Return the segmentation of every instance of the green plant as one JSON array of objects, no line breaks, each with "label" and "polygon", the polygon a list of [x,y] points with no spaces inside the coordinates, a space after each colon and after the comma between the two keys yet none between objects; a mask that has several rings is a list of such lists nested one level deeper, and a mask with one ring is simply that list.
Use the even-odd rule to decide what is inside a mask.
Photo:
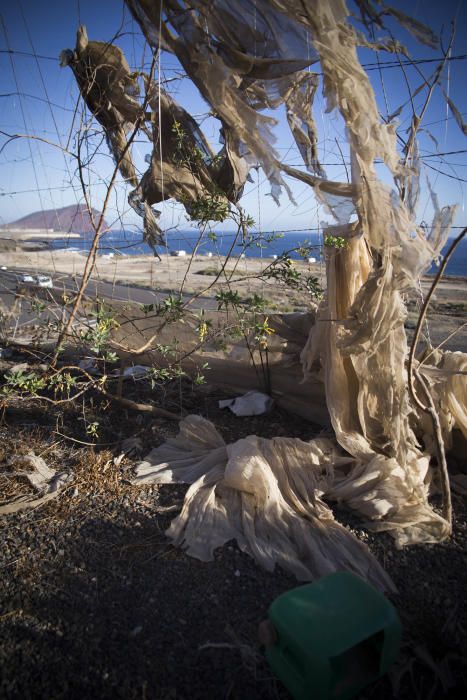
[{"label": "green plant", "polygon": [[[195,386],[199,386],[205,384],[206,380],[204,375],[201,372],[199,367],[196,372],[196,374],[193,379],[193,383]],[[210,368],[208,363],[204,363],[201,368],[201,369],[205,370]]]},{"label": "green plant", "polygon": [[[223,192],[212,184],[211,188],[206,186],[196,199],[189,197],[180,199],[192,219],[202,226],[210,221],[223,222],[228,217],[230,210],[230,205]],[[175,141],[174,158],[177,165],[186,167],[196,178],[208,163],[212,165],[217,159],[209,159],[199,146],[192,143],[192,139],[184,130],[178,121],[174,121],[171,128]]]},{"label": "green plant", "polygon": [[158,385],[165,383],[177,378],[184,376],[185,374],[184,370],[178,365],[173,366],[157,368],[159,367],[151,367],[149,371],[149,377],[152,390]]},{"label": "green plant", "polygon": [[43,312],[47,307],[46,303],[42,301],[40,301],[36,299],[32,299],[31,302],[31,310],[34,312],[39,314]]},{"label": "green plant", "polygon": [[69,372],[58,372],[51,376],[48,381],[48,387],[52,388],[55,395],[59,393],[65,393],[69,398],[70,394],[70,390],[76,385],[76,377],[72,376]]},{"label": "green plant", "polygon": [[319,281],[317,277],[309,275],[311,276],[302,276],[303,288],[306,291],[310,294],[310,296],[318,300],[320,300],[323,296],[323,290]]},{"label": "green plant", "polygon": [[296,267],[291,259],[287,255],[283,255],[263,273],[266,279],[274,279],[292,289],[305,292],[314,298],[319,299],[322,297],[323,291],[319,282],[318,278],[301,273]]},{"label": "green plant", "polygon": [[162,315],[168,320],[173,322],[178,320],[182,318],[183,314],[183,301],[181,295],[174,295],[170,294],[164,299],[162,303],[158,308],[158,312]]},{"label": "green plant", "polygon": [[269,325],[269,318],[266,316],[261,322],[257,322],[254,324],[255,340],[261,350],[267,350],[268,346],[268,337],[275,333],[274,329]]},{"label": "green plant", "polygon": [[111,364],[116,363],[118,360],[118,356],[115,352],[111,351],[107,351],[103,353],[103,357],[105,361]]},{"label": "green plant", "polygon": [[271,265],[269,269],[265,270],[264,275],[265,279],[274,279],[283,283],[292,288],[298,288],[301,275],[295,266],[292,259],[285,255],[277,259],[273,265]]},{"label": "green plant", "polygon": [[18,370],[9,372],[4,377],[4,385],[2,388],[2,392],[7,395],[11,395],[12,393],[29,394],[36,396],[38,392],[46,387],[47,383],[45,377],[33,371]]},{"label": "green plant", "polygon": [[178,346],[178,342],[175,338],[172,343],[164,345],[162,344],[155,344],[155,350],[165,357],[173,356],[177,352]]},{"label": "green plant", "polygon": [[218,310],[224,308],[227,310],[229,306],[237,307],[241,304],[241,300],[239,295],[237,291],[227,290],[229,291],[221,291],[216,294],[215,298],[218,304]]},{"label": "green plant", "polygon": [[256,222],[255,221],[251,215],[246,215],[242,212],[241,216],[241,220],[240,222],[242,226],[243,227],[248,229],[254,227]]},{"label": "green plant", "polygon": [[332,248],[343,249],[348,247],[348,241],[345,237],[330,235],[326,235],[324,238],[324,246]]},{"label": "green plant", "polygon": [[140,307],[140,308],[143,312],[143,313],[147,315],[149,313],[153,312],[155,308],[155,304],[151,303],[152,304],[142,304]]},{"label": "green plant", "polygon": [[93,438],[98,438],[99,434],[99,423],[98,421],[95,421],[91,422],[86,422],[86,434]]},{"label": "green plant", "polygon": [[313,248],[312,247],[308,242],[309,241],[304,241],[302,245],[298,247],[296,252],[297,252],[300,257],[304,260],[308,259],[311,253]]},{"label": "green plant", "polygon": [[91,350],[96,353],[102,352],[109,340],[111,332],[120,326],[114,316],[114,312],[101,301],[98,301],[98,310],[90,312],[90,316],[96,319],[95,327],[81,333],[81,339],[88,344]]},{"label": "green plant", "polygon": [[256,312],[261,313],[266,307],[267,303],[264,297],[255,293],[253,296],[249,297],[245,300],[245,305],[248,311]]},{"label": "green plant", "polygon": [[205,155],[199,147],[192,144],[191,145],[189,136],[184,130],[178,121],[174,121],[171,128],[173,134],[176,142],[174,159],[177,165],[183,165],[191,170],[196,170],[205,163]]},{"label": "green plant", "polygon": [[197,221],[200,225],[204,225],[211,221],[222,222],[226,220],[229,214],[230,208],[229,204],[222,193],[216,191],[212,192],[206,191],[206,193],[193,200],[184,199],[182,202],[189,213],[191,218]]}]

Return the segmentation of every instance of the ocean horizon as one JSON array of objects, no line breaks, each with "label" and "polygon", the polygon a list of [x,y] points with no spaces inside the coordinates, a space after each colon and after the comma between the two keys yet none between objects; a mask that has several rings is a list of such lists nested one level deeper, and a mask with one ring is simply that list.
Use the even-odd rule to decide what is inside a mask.
[{"label": "ocean horizon", "polygon": [[[183,250],[190,256],[198,244],[197,253],[201,255],[224,256],[230,252],[234,257],[243,254],[247,257],[262,258],[270,258],[286,254],[292,259],[302,259],[297,249],[306,245],[311,247],[309,256],[318,262],[322,261],[323,242],[321,234],[311,230],[282,233],[262,233],[260,242],[254,241],[246,246],[239,240],[235,241],[236,233],[232,231],[218,232],[215,239],[205,236],[199,244],[199,233],[194,229],[189,230],[179,230],[167,233],[167,247],[159,246],[157,250],[161,253]],[[102,237],[99,249],[99,255],[117,254],[122,255],[150,255],[154,253],[149,245],[143,242],[141,233],[127,230],[111,230]],[[467,239],[463,239],[457,248],[447,266],[445,275],[467,277]],[[78,239],[58,239],[51,241],[51,249],[89,251],[93,234],[84,234]],[[427,274],[436,274],[438,267],[434,262]],[[442,251],[443,256],[448,249],[452,240],[448,240]],[[259,236],[259,232],[252,232],[255,237]]]}]

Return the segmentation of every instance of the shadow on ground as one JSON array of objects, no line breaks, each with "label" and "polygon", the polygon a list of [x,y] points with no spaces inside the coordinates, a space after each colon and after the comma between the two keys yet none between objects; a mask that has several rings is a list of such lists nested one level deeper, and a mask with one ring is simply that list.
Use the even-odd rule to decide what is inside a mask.
[{"label": "shadow on ground", "polygon": [[[195,561],[170,547],[162,531],[155,530],[155,519],[128,516],[125,525],[108,520],[88,518],[67,536],[68,544],[55,551],[49,547],[49,555],[29,574],[27,560],[22,565],[21,580],[12,581],[3,623],[2,663],[3,671],[2,697],[73,698],[263,698],[277,697],[271,675],[254,646],[257,625],[275,596],[296,583],[284,574],[268,575],[234,547],[226,547],[213,563]],[[220,648],[206,645],[225,644]]]}]

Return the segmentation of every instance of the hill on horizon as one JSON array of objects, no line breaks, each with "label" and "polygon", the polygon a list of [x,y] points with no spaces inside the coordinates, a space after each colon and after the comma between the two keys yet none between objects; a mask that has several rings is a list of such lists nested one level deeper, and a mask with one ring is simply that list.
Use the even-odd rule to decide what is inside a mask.
[{"label": "hill on horizon", "polygon": [[[87,233],[93,231],[91,220],[88,210],[85,204],[77,204],[55,209],[34,212],[8,224],[2,226],[1,229],[52,229],[69,233]],[[92,213],[95,221],[97,221],[100,213],[96,210],[92,208]],[[103,228],[108,228],[108,224],[104,220]]]}]

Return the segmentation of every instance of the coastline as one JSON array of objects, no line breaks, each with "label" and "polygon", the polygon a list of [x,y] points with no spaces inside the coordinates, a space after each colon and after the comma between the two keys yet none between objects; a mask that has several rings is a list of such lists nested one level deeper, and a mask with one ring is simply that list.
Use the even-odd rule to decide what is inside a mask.
[{"label": "coastline", "polygon": [[0,231],[0,238],[5,239],[9,239],[15,241],[33,241],[40,240],[81,239],[82,235],[79,233],[59,231],[50,231],[46,229],[17,229],[13,228],[9,229],[3,228]]}]

